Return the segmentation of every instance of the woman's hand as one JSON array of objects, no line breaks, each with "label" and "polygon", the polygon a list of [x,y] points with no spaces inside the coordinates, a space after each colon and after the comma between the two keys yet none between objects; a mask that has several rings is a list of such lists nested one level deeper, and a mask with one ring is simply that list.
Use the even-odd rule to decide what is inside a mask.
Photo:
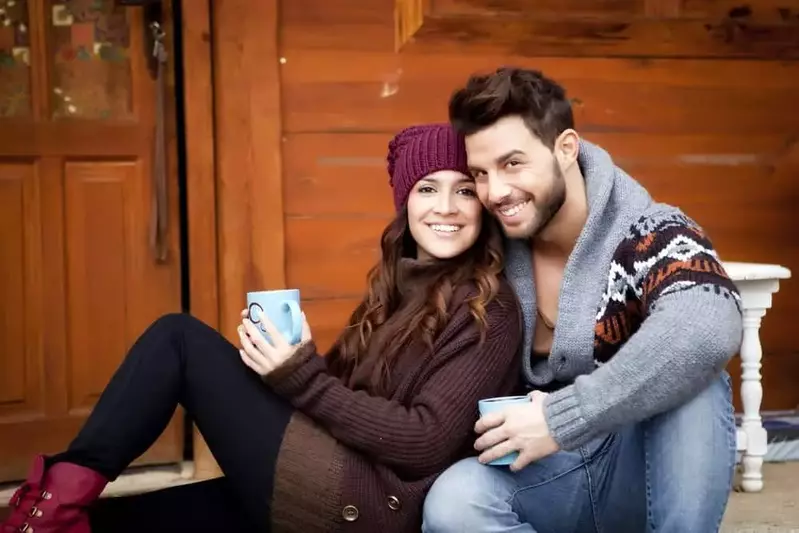
[{"label": "woman's hand", "polygon": [[301,346],[312,338],[310,329],[304,313],[302,314],[303,320],[301,339],[300,343],[296,345],[289,344],[283,336],[266,317],[262,316],[261,322],[272,340],[271,345],[255,325],[248,318],[248,313],[246,309],[241,312],[242,323],[238,328],[242,349],[239,350],[242,361],[250,368],[263,377],[268,375],[292,357]]}]

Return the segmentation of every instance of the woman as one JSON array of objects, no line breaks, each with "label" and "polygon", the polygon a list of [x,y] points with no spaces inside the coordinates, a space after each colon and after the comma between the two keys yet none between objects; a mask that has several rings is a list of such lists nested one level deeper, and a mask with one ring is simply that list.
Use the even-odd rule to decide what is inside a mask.
[{"label": "woman", "polygon": [[[367,294],[330,352],[319,357],[306,322],[301,344],[292,347],[272,329],[273,346],[263,340],[243,312],[238,349],[212,329],[186,314],[161,317],[139,338],[108,385],[79,435],[66,452],[49,458],[39,456],[28,479],[12,500],[13,513],[2,531],[65,532],[184,531],[419,532],[422,501],[437,474],[472,450],[477,400],[511,393],[517,384],[520,316],[513,293],[501,276],[501,237],[493,221],[484,215],[468,173],[463,143],[447,125],[424,125],[404,129],[389,143],[388,164],[397,215],[381,235],[382,259],[369,274]],[[130,497],[96,500],[107,482],[114,479],[159,437],[179,403],[192,415],[226,477]]]}]

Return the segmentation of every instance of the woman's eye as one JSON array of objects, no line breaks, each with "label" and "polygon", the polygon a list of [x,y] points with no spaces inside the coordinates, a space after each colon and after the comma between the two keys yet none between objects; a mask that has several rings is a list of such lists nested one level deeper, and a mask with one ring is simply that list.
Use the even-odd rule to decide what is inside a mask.
[{"label": "woman's eye", "polygon": [[423,186],[418,189],[418,191],[421,193],[425,194],[435,192],[433,188],[429,186]]},{"label": "woman's eye", "polygon": [[476,196],[476,192],[473,189],[469,188],[465,188],[458,190],[459,194],[463,194],[469,196]]}]

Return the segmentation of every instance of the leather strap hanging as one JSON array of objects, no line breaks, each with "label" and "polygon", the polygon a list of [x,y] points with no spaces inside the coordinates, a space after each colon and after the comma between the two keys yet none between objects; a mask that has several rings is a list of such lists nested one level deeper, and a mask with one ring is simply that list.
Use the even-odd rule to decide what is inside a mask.
[{"label": "leather strap hanging", "polygon": [[156,261],[160,263],[166,262],[168,257],[168,198],[167,181],[168,173],[166,155],[165,108],[165,67],[168,57],[164,43],[165,33],[158,22],[151,22],[150,27],[152,32],[153,44],[152,54],[156,64],[156,74],[155,78],[156,92],[155,125],[152,176],[152,186],[153,196],[151,218],[150,244]]}]

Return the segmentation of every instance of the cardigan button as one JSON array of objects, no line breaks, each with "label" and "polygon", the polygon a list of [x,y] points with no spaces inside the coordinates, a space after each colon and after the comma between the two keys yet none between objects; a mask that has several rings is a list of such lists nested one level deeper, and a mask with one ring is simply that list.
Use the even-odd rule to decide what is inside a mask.
[{"label": "cardigan button", "polygon": [[394,496],[389,496],[388,499],[388,506],[391,510],[395,511],[399,511],[401,507],[401,504],[398,498]]},{"label": "cardigan button", "polygon": [[342,516],[346,521],[351,522],[356,521],[359,517],[359,510],[354,505],[348,505],[343,508],[342,512]]}]

